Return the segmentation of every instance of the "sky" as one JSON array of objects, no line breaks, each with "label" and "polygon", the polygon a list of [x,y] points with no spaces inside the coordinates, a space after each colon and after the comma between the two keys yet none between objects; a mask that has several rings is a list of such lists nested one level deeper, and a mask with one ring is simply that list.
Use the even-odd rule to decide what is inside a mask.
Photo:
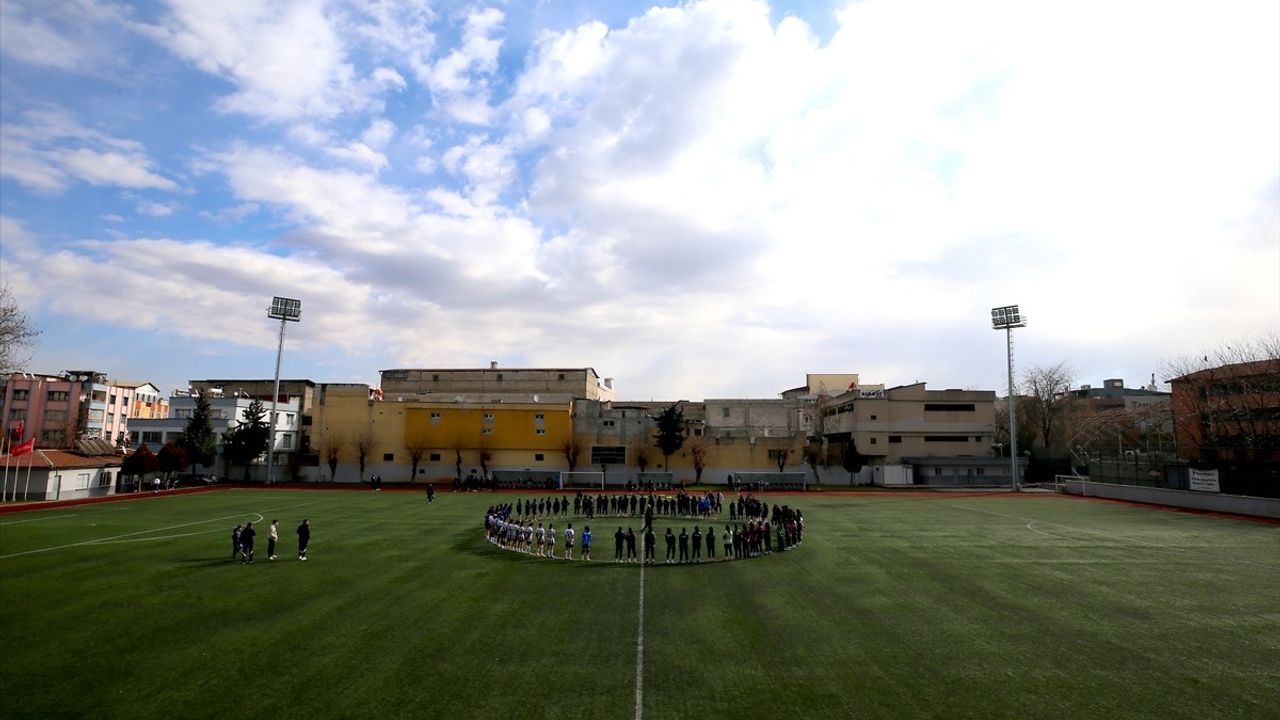
[{"label": "sky", "polygon": [[1015,371],[1068,361],[1078,384],[1118,377],[1142,386],[1167,360],[1280,331],[1280,5],[1273,0],[1196,2],[697,1],[668,6],[619,1],[476,2],[279,0],[275,2],[0,0],[0,277],[43,333],[30,352],[33,372],[90,369],[172,390],[194,379],[272,377],[280,325],[265,316],[273,295],[302,300],[302,322],[287,326],[282,377],[377,384],[380,369],[415,367],[592,367],[628,400],[772,397],[814,373],[859,372],[862,382],[1004,391],[1006,337],[990,328],[990,308],[1018,303],[1030,322],[1014,333]]}]

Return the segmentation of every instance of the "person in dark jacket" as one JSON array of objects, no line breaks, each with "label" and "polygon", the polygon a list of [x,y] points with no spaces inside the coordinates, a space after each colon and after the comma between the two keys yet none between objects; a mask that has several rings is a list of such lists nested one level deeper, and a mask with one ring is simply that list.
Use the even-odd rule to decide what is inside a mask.
[{"label": "person in dark jacket", "polygon": [[309,523],[309,519],[304,519],[297,529],[298,541],[298,559],[305,561],[307,558],[307,547],[309,543],[311,533],[311,529]]},{"label": "person in dark jacket", "polygon": [[252,564],[254,561],[254,539],[256,532],[253,528],[252,522],[249,522],[241,532],[240,537],[240,544],[242,549],[241,560],[242,564]]},{"label": "person in dark jacket", "polygon": [[623,562],[623,550],[625,535],[621,527],[619,525],[614,535],[615,545],[615,562],[619,563]]},{"label": "person in dark jacket", "polygon": [[716,539],[716,532],[714,526],[709,526],[708,530],[705,536],[705,540],[707,549],[707,557],[709,561],[714,561],[716,557],[715,553]]},{"label": "person in dark jacket", "polygon": [[651,526],[644,530],[644,553],[643,560],[646,564],[655,562],[655,556],[656,536]]},{"label": "person in dark jacket", "polygon": [[232,548],[232,559],[235,559],[239,556],[241,547],[240,542],[240,538],[242,531],[242,526],[238,524],[234,528],[231,536]]},{"label": "person in dark jacket", "polygon": [[675,562],[675,536],[671,528],[667,527],[664,538],[666,545],[666,563],[670,563]]},{"label": "person in dark jacket", "polygon": [[628,527],[626,535],[627,561],[632,563],[637,562],[636,541],[636,536],[632,528]]},{"label": "person in dark jacket", "polygon": [[701,530],[699,526],[696,526],[692,535],[692,558],[693,562],[701,562],[702,538]]},{"label": "person in dark jacket", "polygon": [[686,528],[683,528],[679,536],[679,562],[686,563],[689,561],[689,536]]}]

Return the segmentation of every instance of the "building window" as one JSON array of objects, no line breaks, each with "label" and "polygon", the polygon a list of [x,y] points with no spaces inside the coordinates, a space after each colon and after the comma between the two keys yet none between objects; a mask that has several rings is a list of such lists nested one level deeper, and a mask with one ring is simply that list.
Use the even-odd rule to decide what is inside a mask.
[{"label": "building window", "polygon": [[489,435],[493,434],[494,417],[492,413],[484,413],[483,417],[482,432],[483,435]]},{"label": "building window", "polygon": [[174,412],[174,419],[190,419],[192,415],[192,409],[175,409]]},{"label": "building window", "polygon": [[982,442],[982,436],[974,436],[974,442]]},{"label": "building window", "polygon": [[874,421],[877,420],[877,415],[873,414],[871,415],[870,416],[870,420]]},{"label": "building window", "polygon": [[985,468],[979,467],[976,470],[976,474],[980,476],[984,475],[985,473]]},{"label": "building window", "polygon": [[926,403],[924,406],[924,412],[975,412],[975,405],[972,403]]},{"label": "building window", "polygon": [[430,421],[431,425],[435,426],[439,426],[441,423],[441,414],[437,412],[431,412],[430,415]]},{"label": "building window", "polygon": [[496,380],[499,381],[503,380],[503,374],[499,372],[496,376]]},{"label": "building window", "polygon": [[292,434],[286,433],[282,435],[281,444],[282,449],[292,449],[293,445],[293,438]]},{"label": "building window", "polygon": [[934,476],[938,476],[942,475],[942,468],[940,467],[935,467],[934,470]]},{"label": "building window", "polygon": [[730,417],[730,407],[726,406],[722,408],[722,418],[726,418]]},{"label": "building window", "polygon": [[90,487],[91,473],[77,473],[76,479],[75,490],[86,490]]},{"label": "building window", "polygon": [[45,421],[65,421],[67,417],[67,410],[59,409],[50,409],[45,411]]},{"label": "building window", "polygon": [[928,443],[931,442],[966,442],[968,437],[942,436],[925,436],[924,441]]},{"label": "building window", "polygon": [[106,415],[106,423],[109,425],[114,424],[115,420],[115,416],[114,412],[108,412]]},{"label": "building window", "polygon": [[159,445],[162,441],[162,433],[159,431],[143,431],[141,434],[141,442],[150,445]]},{"label": "building window", "polygon": [[693,431],[693,435],[696,437],[701,437],[703,434],[703,429],[701,428],[694,428]]},{"label": "building window", "polygon": [[871,436],[870,440],[870,444],[873,445],[877,444],[877,438]]},{"label": "building window", "polygon": [[29,389],[15,389],[13,392],[13,400],[18,401],[26,401],[29,397]]},{"label": "building window", "polygon": [[888,442],[891,444],[900,444],[902,441],[902,436],[898,435],[890,435],[888,438]]},{"label": "building window", "polygon": [[99,487],[107,487],[111,484],[112,477],[111,473],[105,471],[100,474],[99,481]]},{"label": "building window", "polygon": [[432,453],[428,456],[431,462],[441,462],[441,453]]},{"label": "building window", "polygon": [[542,453],[535,453],[535,454],[534,458],[535,462],[542,462],[544,459],[544,454]]},{"label": "building window", "polygon": [[47,391],[46,398],[47,402],[65,402],[69,400],[70,395],[69,391],[55,391],[51,390]]},{"label": "building window", "polygon": [[286,422],[288,427],[294,426],[295,421],[295,413],[286,413]]},{"label": "building window", "polygon": [[536,414],[534,418],[535,428],[535,435],[546,435],[545,419],[543,414]]},{"label": "building window", "polygon": [[562,381],[566,379],[566,375],[563,373],[559,373],[558,376],[558,380]]},{"label": "building window", "polygon": [[604,428],[605,427],[611,428],[615,426],[615,420],[604,420],[602,424]]},{"label": "building window", "polygon": [[382,458],[384,462],[394,462],[394,453],[384,453]]},{"label": "building window", "polygon": [[25,408],[11,408],[9,414],[9,420],[14,421],[21,421],[25,419],[26,412]]},{"label": "building window", "polygon": [[40,434],[41,445],[50,446],[60,446],[64,444],[66,437],[65,430],[61,429],[44,429]]}]

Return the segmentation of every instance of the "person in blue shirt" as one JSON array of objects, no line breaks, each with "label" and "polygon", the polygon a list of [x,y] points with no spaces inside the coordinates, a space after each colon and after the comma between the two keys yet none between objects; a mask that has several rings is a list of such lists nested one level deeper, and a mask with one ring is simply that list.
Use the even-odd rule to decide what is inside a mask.
[{"label": "person in blue shirt", "polygon": [[582,559],[586,561],[590,561],[590,551],[592,539],[592,534],[589,526],[585,526],[581,535]]}]

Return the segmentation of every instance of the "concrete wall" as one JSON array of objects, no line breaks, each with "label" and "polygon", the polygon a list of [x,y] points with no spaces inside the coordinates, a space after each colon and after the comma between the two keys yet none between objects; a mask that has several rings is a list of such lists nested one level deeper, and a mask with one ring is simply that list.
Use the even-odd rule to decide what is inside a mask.
[{"label": "concrete wall", "polygon": [[1067,480],[1065,484],[1066,491],[1070,494],[1149,503],[1192,509],[1267,517],[1280,519],[1280,500],[1213,493],[1099,483],[1077,480]]}]

